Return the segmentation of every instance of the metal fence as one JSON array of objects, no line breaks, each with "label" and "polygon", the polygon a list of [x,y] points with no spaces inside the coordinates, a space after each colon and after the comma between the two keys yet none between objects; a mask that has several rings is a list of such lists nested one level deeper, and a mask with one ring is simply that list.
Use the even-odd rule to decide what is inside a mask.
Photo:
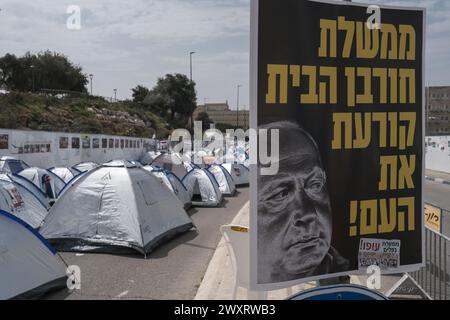
[{"label": "metal fence", "polygon": [[[450,300],[450,266],[449,262],[450,246],[450,238],[443,234],[426,227],[425,230],[425,255],[426,263],[425,267],[418,271],[409,274],[421,288],[431,299],[438,300]],[[447,234],[450,224],[450,211],[439,208],[441,211],[441,228],[442,232]]]}]

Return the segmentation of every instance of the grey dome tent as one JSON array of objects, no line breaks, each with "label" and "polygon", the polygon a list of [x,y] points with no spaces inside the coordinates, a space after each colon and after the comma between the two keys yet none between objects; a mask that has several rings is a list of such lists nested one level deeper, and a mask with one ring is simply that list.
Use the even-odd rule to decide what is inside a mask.
[{"label": "grey dome tent", "polygon": [[131,167],[126,163],[115,163],[116,166],[104,165],[85,174],[70,185],[51,209],[40,230],[41,234],[59,249],[63,251],[112,252],[121,252],[135,249],[145,255],[170,238],[187,231],[193,227],[192,221],[184,210],[183,205],[166,187],[162,186],[156,177],[142,168]]},{"label": "grey dome tent", "polygon": [[81,171],[78,170],[74,168],[64,167],[55,167],[53,168],[47,169],[56,175],[61,179],[67,184],[69,182],[77,176],[81,174]]},{"label": "grey dome tent", "polygon": [[140,161],[142,164],[147,165],[149,165],[162,153],[158,152],[151,151],[146,153],[142,156],[142,157]]},{"label": "grey dome tent", "polygon": [[189,172],[183,179],[182,181],[188,190],[191,196],[193,206],[206,207],[216,207],[220,205],[223,200],[223,196],[221,192],[218,184],[214,177],[210,172],[205,169],[201,169],[197,167]]},{"label": "grey dome tent", "polygon": [[66,268],[47,241],[23,221],[7,212],[0,210],[0,300],[11,299],[36,299],[51,291],[64,288],[67,280],[65,272]]},{"label": "grey dome tent", "polygon": [[21,160],[16,159],[12,157],[8,157],[6,156],[0,158],[0,172],[6,173],[10,173],[14,174],[19,172],[29,167],[26,163]]},{"label": "grey dome tent", "polygon": [[104,164],[106,166],[117,167],[124,166],[129,167],[133,167],[142,168],[143,166],[139,161],[123,160],[112,160]]},{"label": "grey dome tent", "polygon": [[46,204],[41,202],[33,193],[24,186],[11,180],[8,175],[0,174],[0,209],[10,213],[24,221],[36,229],[40,227],[44,219],[48,213]]},{"label": "grey dome tent", "polygon": [[154,175],[159,179],[161,183],[171,190],[178,198],[183,204],[185,209],[187,209],[192,205],[191,200],[191,196],[187,189],[178,177],[169,171],[165,171],[161,169],[155,169],[150,166],[145,166],[144,169],[150,172]]},{"label": "grey dome tent", "polygon": [[83,162],[71,167],[83,173],[90,171],[100,166],[99,165],[99,164],[92,162]]},{"label": "grey dome tent", "polygon": [[220,165],[211,165],[213,166],[209,166],[207,170],[213,175],[214,175],[216,181],[217,181],[220,190],[224,196],[231,196],[235,194],[236,192],[236,187],[234,182],[231,176],[227,170],[223,167]]},{"label": "grey dome tent", "polygon": [[176,154],[172,154],[164,153],[155,158],[155,159],[151,164],[152,167],[156,169],[162,169],[166,171],[169,171],[176,175],[178,178],[183,179],[189,171],[193,168],[191,164],[183,159],[182,155]]},{"label": "grey dome tent", "polygon": [[45,206],[47,210],[50,208],[50,202],[54,200],[52,200],[39,188],[32,182],[29,180],[17,174],[9,174],[2,176],[5,178],[3,179],[8,179],[14,182],[23,186],[35,196]]},{"label": "grey dome tent", "polygon": [[47,195],[50,200],[56,200],[59,194],[64,188],[66,184],[63,180],[51,171],[35,167],[31,167],[33,168],[28,168],[18,173],[18,175],[32,182],[36,186],[45,194]]},{"label": "grey dome tent", "polygon": [[241,186],[248,185],[249,183],[249,176],[250,172],[248,168],[242,164],[230,163],[226,163],[222,165],[230,174],[236,186]]}]

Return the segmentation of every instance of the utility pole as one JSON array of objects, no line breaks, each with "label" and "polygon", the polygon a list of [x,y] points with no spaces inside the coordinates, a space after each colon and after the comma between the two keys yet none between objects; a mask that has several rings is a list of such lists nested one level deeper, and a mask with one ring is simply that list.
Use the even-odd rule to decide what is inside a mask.
[{"label": "utility pole", "polygon": [[236,116],[237,114],[236,128],[240,127],[239,126],[239,103],[240,93],[240,89],[242,86],[243,85],[238,85],[237,88],[237,111]]},{"label": "utility pole", "polygon": [[117,89],[114,89],[114,102],[117,102]]}]

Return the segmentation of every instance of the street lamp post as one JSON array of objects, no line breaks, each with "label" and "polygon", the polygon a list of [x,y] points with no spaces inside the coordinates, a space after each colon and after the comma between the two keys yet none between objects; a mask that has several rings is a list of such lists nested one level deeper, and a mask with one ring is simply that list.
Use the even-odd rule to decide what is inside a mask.
[{"label": "street lamp post", "polygon": [[30,68],[31,68],[32,78],[32,91],[34,94],[35,90],[35,83],[34,70],[35,66],[33,65],[31,65]]},{"label": "street lamp post", "polygon": [[190,52],[190,80],[192,83],[193,77],[193,69],[192,60],[192,56],[197,52]]},{"label": "street lamp post", "polygon": [[[190,59],[190,82],[192,86],[193,79],[193,75],[192,56],[197,52],[193,52],[193,51],[189,53]],[[191,129],[193,132],[194,126],[193,114],[195,110],[194,109],[191,113]]]},{"label": "street lamp post", "polygon": [[236,120],[237,118],[236,124],[236,128],[240,127],[239,126],[239,103],[240,93],[240,89],[242,86],[243,85],[238,85],[237,88],[237,110],[236,117],[237,115]]},{"label": "street lamp post", "polygon": [[94,75],[93,74],[89,74],[90,82],[90,93],[92,97],[93,91],[93,79]]}]

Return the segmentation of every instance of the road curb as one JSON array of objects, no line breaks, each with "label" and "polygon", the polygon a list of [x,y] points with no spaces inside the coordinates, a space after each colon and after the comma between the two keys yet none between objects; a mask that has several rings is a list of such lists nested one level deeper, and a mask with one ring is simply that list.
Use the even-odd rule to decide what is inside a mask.
[{"label": "road curb", "polygon": [[441,178],[432,177],[430,176],[425,176],[426,180],[435,182],[443,184],[450,185],[450,180],[446,180]]},{"label": "road curb", "polygon": [[[223,237],[217,246],[214,254],[209,264],[206,272],[195,297],[194,300],[224,300],[231,299],[232,288],[233,284],[234,276],[231,271],[231,266]],[[241,225],[248,224],[247,219],[248,219],[249,203],[248,201],[239,211],[231,223]]]}]

